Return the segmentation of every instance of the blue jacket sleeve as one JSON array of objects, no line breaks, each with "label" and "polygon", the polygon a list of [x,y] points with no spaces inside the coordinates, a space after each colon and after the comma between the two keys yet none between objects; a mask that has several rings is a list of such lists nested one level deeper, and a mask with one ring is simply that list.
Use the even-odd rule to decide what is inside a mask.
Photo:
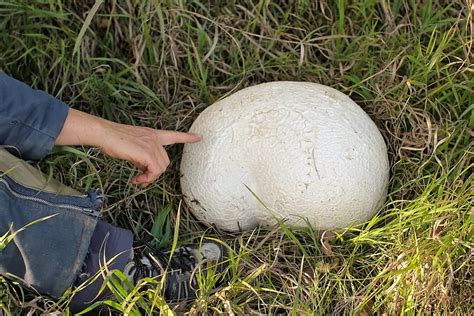
[{"label": "blue jacket sleeve", "polygon": [[54,97],[42,91],[33,89],[25,84],[10,77],[0,72],[0,145],[5,145],[15,147],[22,158],[29,160],[39,160],[48,154],[54,145],[56,139],[62,129],[69,110],[68,106]]}]

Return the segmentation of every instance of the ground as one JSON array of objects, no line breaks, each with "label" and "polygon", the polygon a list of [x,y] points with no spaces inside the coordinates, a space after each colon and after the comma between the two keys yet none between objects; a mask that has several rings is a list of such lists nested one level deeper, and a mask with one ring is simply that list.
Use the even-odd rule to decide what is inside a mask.
[{"label": "ground", "polygon": [[[138,239],[153,240],[154,246],[165,247],[174,244],[179,233],[179,244],[205,237],[223,239],[235,249],[226,286],[216,293],[209,292],[217,276],[201,277],[199,296],[195,303],[183,310],[192,314],[273,314],[278,313],[309,314],[472,314],[474,310],[472,265],[473,209],[472,185],[474,108],[473,5],[470,0],[434,1],[385,0],[215,1],[38,1],[0,1],[0,69],[37,88],[46,90],[76,108],[119,122],[158,128],[186,131],[200,112],[215,101],[247,86],[274,80],[298,80],[316,82],[331,86],[349,95],[370,115],[381,131],[389,148],[391,175],[388,198],[383,208],[369,222],[338,232],[316,232],[310,228],[290,229],[284,226],[236,234],[230,234],[206,227],[195,220],[181,201],[178,170],[182,146],[169,147],[172,163],[169,171],[154,185],[142,190],[131,186],[128,181],[135,171],[130,164],[105,157],[96,149],[59,147],[38,167],[78,190],[100,187],[108,198],[103,219],[134,231]],[[109,283],[116,296],[106,303],[111,309],[134,315],[153,313],[171,313],[160,295],[159,287],[140,285],[128,292],[112,278]],[[10,281],[0,278],[0,309],[6,314],[22,315],[29,311],[43,312],[67,311],[68,293],[58,303],[31,293]]]}]

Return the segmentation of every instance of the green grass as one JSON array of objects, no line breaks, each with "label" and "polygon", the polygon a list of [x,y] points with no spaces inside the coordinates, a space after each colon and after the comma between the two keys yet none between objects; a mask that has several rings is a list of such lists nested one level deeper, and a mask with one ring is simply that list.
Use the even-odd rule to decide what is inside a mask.
[{"label": "green grass", "polygon": [[[472,314],[474,310],[473,287],[473,141],[474,117],[473,12],[471,0],[433,1],[386,0],[334,1],[272,1],[38,1],[0,1],[0,68],[19,79],[59,97],[73,107],[113,120],[130,124],[185,131],[201,111],[216,100],[244,87],[271,80],[304,80],[329,85],[351,96],[376,122],[388,145],[391,164],[390,194],[384,207],[371,221],[341,232],[316,232],[310,228],[290,229],[282,226],[232,235],[206,228],[192,217],[181,202],[178,171],[181,146],[169,147],[172,162],[169,171],[154,185],[142,191],[127,184],[135,171],[129,164],[103,156],[96,149],[59,147],[40,166],[45,172],[78,189],[102,188],[108,198],[104,216],[107,221],[132,230],[139,239],[155,238],[156,245],[171,246],[179,232],[179,244],[205,237],[225,240],[236,249],[231,261],[229,284],[217,293],[209,292],[216,278],[213,274],[200,276],[200,298],[185,310],[193,314],[271,314],[275,313],[310,314]],[[148,280],[134,288],[123,288],[117,280],[124,276],[116,273],[107,284],[115,294],[115,298],[102,304],[129,314],[170,312],[159,291],[160,280]],[[0,310],[7,314],[21,315],[33,309],[38,313],[65,310],[69,296],[56,303],[32,293],[2,278],[0,282]]]}]

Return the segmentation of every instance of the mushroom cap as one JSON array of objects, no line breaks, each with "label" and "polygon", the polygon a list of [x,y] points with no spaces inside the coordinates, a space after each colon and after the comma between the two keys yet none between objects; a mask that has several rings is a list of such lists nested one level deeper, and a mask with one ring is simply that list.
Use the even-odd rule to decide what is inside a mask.
[{"label": "mushroom cap", "polygon": [[377,127],[367,114],[350,98],[337,90],[320,84],[304,82],[270,82],[243,89],[215,103],[204,110],[195,121],[189,131],[203,135],[202,142],[185,145],[181,165],[181,185],[186,203],[197,218],[206,223],[228,231],[248,230],[260,225],[274,225],[280,218],[289,226],[304,226],[308,223],[317,229],[326,230],[341,228],[368,220],[383,204],[386,198],[389,174],[389,165],[386,145]]}]

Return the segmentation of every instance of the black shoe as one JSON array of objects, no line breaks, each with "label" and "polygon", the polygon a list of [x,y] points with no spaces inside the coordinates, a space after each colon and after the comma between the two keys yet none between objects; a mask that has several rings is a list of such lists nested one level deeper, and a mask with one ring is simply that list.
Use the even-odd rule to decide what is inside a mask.
[{"label": "black shoe", "polygon": [[169,303],[176,303],[196,298],[196,291],[198,288],[196,272],[201,271],[212,270],[221,273],[228,264],[228,252],[225,246],[212,242],[203,242],[202,244],[198,244],[187,246],[177,248],[169,260],[170,252],[150,251],[145,255],[139,256],[135,254],[133,260],[128,263],[124,269],[124,273],[135,286],[139,280],[148,277],[152,278],[161,276],[166,278],[165,288],[164,292],[165,300]]}]

